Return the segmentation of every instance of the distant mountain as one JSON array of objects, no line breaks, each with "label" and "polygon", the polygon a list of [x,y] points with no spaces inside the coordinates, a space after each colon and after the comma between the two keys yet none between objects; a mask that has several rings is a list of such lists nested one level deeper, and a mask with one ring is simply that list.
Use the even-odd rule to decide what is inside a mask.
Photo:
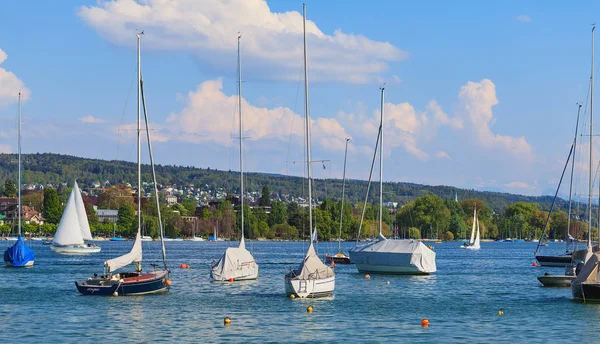
[{"label": "distant mountain", "polygon": [[[49,184],[58,185],[65,183],[71,184],[75,178],[83,186],[90,186],[94,183],[107,181],[112,184],[127,183],[135,184],[137,169],[136,163],[124,161],[92,159],[51,153],[24,154],[24,170],[23,183],[48,185]],[[447,199],[453,199],[456,193],[459,199],[474,198],[482,199],[497,212],[502,211],[509,204],[520,201],[539,203],[543,209],[548,209],[552,200],[552,196],[527,196],[494,191],[481,191],[462,189],[450,186],[433,186],[399,182],[384,183],[384,202],[392,201],[404,204],[420,196],[431,193]],[[191,166],[156,165],[157,180],[159,184],[180,186],[189,185],[205,189],[216,190],[220,189],[234,193],[238,191],[238,172],[196,168]],[[267,185],[272,193],[300,197],[305,196],[305,178],[265,173],[247,173],[246,188],[247,192],[260,192],[263,186]],[[326,198],[339,199],[341,195],[342,179],[314,179],[314,196],[320,200]],[[16,179],[17,171],[16,154],[0,154],[0,185],[4,185],[6,179]],[[368,181],[359,180],[346,180],[346,198],[353,203],[363,202]],[[151,180],[150,165],[142,165],[143,180]],[[377,188],[371,187],[371,200],[376,200]],[[559,198],[557,208],[563,208],[565,201]]]}]

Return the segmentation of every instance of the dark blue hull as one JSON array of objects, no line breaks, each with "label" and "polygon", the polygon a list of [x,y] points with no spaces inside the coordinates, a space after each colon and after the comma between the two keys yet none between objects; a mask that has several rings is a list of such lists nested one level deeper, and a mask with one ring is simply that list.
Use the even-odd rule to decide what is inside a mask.
[{"label": "dark blue hull", "polygon": [[169,276],[167,271],[155,271],[146,274],[132,273],[122,273],[118,275],[117,279],[105,280],[101,278],[97,278],[75,282],[78,290],[82,295],[96,295],[105,296],[116,295],[121,296],[140,295],[158,293],[164,292],[168,290],[167,280]]}]

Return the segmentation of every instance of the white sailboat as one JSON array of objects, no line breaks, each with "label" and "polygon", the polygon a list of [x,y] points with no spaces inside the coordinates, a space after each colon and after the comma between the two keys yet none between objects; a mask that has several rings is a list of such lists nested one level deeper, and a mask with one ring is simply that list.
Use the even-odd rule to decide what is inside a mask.
[{"label": "white sailboat", "polygon": [[192,241],[197,241],[195,242],[201,241],[205,241],[205,239],[201,237],[196,236],[197,230],[197,221],[194,221],[194,231],[193,236],[189,239],[187,240]]},{"label": "white sailboat", "polygon": [[93,239],[91,233],[88,220],[80,190],[76,181],[75,182],[69,197],[58,227],[53,239],[50,247],[54,252],[64,254],[84,254],[100,252],[101,248],[94,244],[85,242]]},{"label": "white sailboat", "polygon": [[[364,273],[401,274],[419,275],[436,272],[435,253],[420,241],[409,239],[394,240],[386,238],[382,233],[383,217],[382,219],[383,203],[383,134],[384,112],[384,88],[381,88],[381,117],[377,142],[374,154],[369,178],[369,182],[359,228],[359,235],[357,238],[357,243],[354,248],[350,250],[350,262],[354,263],[359,272]],[[363,246],[358,246],[358,239],[362,225],[371,182],[372,173],[377,153],[377,146],[379,146],[380,164],[379,170],[380,174],[379,213],[379,235],[378,240]]]},{"label": "white sailboat", "polygon": [[463,247],[467,249],[475,250],[479,250],[480,248],[480,229],[478,220],[477,215],[476,206],[476,202],[474,205],[474,213],[472,229],[471,235],[469,243],[462,246]]},{"label": "white sailboat", "polygon": [[292,295],[302,298],[312,298],[317,297],[332,296],[335,288],[335,274],[333,269],[327,266],[320,260],[315,251],[313,244],[312,192],[311,163],[310,115],[309,110],[309,103],[307,63],[306,28],[306,6],[303,5],[304,56],[305,96],[305,114],[307,157],[308,198],[310,241],[309,246],[303,261],[297,269],[289,271],[285,276],[285,291],[288,296]]},{"label": "white sailboat", "polygon": [[[169,289],[171,284],[169,271],[166,262],[166,253],[163,238],[163,229],[153,156],[145,102],[141,72],[140,50],[141,46],[141,33],[136,33],[137,41],[137,78],[138,83],[137,106],[137,213],[137,234],[130,252],[104,262],[104,274],[75,282],[78,291],[84,295],[140,295],[165,292]],[[142,192],[141,171],[141,115],[140,102],[143,104],[149,155],[152,172],[155,199],[157,208],[163,265],[163,269],[155,269],[149,272],[142,272],[142,255],[143,257],[141,234],[141,196]],[[135,265],[135,271],[114,273],[131,264]],[[156,268],[156,264],[151,265]]]},{"label": "white sailboat", "polygon": [[[258,278],[259,272],[258,266],[250,252],[245,248],[244,227],[244,197],[243,140],[243,120],[241,107],[242,103],[241,83],[242,85],[241,70],[240,45],[241,34],[238,37],[238,100],[239,122],[240,171],[240,198],[241,226],[241,239],[238,247],[229,247],[222,256],[211,268],[210,277],[215,281],[230,281],[253,280]],[[218,240],[217,236],[215,231],[215,240]]]}]

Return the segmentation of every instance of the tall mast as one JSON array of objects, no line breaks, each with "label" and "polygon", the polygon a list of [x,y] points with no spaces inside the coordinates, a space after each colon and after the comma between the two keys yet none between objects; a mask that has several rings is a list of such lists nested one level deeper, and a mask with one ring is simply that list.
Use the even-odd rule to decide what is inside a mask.
[{"label": "tall mast", "polygon": [[581,104],[578,104],[578,110],[577,117],[575,134],[573,144],[573,155],[571,163],[571,174],[570,178],[569,197],[569,202],[568,221],[566,234],[565,241],[567,244],[567,251],[568,249],[569,236],[570,228],[570,222],[572,207],[572,189],[574,169],[575,158],[577,141],[578,126],[581,108]]},{"label": "tall mast", "polygon": [[138,186],[137,194],[138,230],[138,234],[140,234],[141,218],[141,192],[142,188],[141,183],[141,111],[140,107],[141,99],[141,60],[140,56],[141,44],[141,35],[144,32],[136,34],[137,40],[137,164],[138,164],[137,168],[138,172],[137,177],[137,188]]},{"label": "tall mast", "polygon": [[21,163],[22,165],[21,156],[21,92],[19,89],[18,100],[18,183],[17,187],[18,193],[18,234],[20,238],[22,231],[22,223],[21,225],[22,220],[21,189]]},{"label": "tall mast", "polygon": [[589,137],[589,185],[588,210],[589,214],[588,219],[588,257],[591,253],[591,241],[592,219],[592,138],[593,133],[592,129],[593,125],[593,99],[594,91],[593,93],[594,79],[594,37],[595,25],[592,29],[592,58],[590,86],[590,114]]},{"label": "tall mast", "polygon": [[312,221],[312,189],[311,166],[311,154],[310,123],[309,104],[309,100],[307,62],[307,52],[306,29],[306,6],[307,5],[303,4],[303,27],[304,49],[304,66],[305,88],[305,114],[306,134],[307,156],[307,164],[308,186],[309,212],[309,231],[310,245],[312,245],[313,230]]},{"label": "tall mast", "polygon": [[383,200],[383,143],[383,132],[384,110],[384,92],[385,88],[383,86],[381,89],[381,128],[379,153],[380,153],[380,181],[379,218],[379,236],[382,237],[382,222]]},{"label": "tall mast", "polygon": [[242,85],[241,62],[240,45],[241,35],[238,35],[238,98],[239,120],[239,139],[240,161],[240,196],[241,218],[241,242],[245,241],[244,240],[244,183],[243,152],[243,133],[242,110],[241,106],[242,104]]},{"label": "tall mast", "polygon": [[340,210],[340,226],[338,240],[338,253],[341,253],[341,237],[343,218],[344,199],[345,191],[345,179],[346,167],[347,155],[348,143],[351,139],[351,137],[346,137],[345,153],[344,158],[343,179],[343,183],[342,194]]}]

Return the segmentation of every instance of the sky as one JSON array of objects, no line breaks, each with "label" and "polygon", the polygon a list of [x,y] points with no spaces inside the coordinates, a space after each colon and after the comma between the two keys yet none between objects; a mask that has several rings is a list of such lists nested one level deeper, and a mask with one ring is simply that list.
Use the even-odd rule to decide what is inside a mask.
[{"label": "sky", "polygon": [[[307,1],[307,47],[313,160],[325,160],[326,170],[315,164],[314,178],[342,178],[345,137],[352,137],[348,149],[347,178],[367,180],[380,118],[381,87],[385,84],[383,180],[535,195],[554,193],[574,136],[578,102],[583,103],[580,133],[589,131],[588,87],[591,69],[591,29],[600,6],[595,0],[570,3],[539,1],[454,1]],[[17,93],[22,89],[23,153],[50,152],[100,159],[135,160],[136,83],[136,30],[143,30],[141,64],[156,163],[239,171],[237,104],[237,36],[241,33],[245,171],[304,175],[304,87],[302,55],[302,2],[290,1],[99,0],[71,2],[9,1],[0,3],[0,152],[16,152]],[[580,136],[575,176],[578,194],[587,193],[588,136]],[[599,143],[594,143],[594,167],[600,158]]]}]

